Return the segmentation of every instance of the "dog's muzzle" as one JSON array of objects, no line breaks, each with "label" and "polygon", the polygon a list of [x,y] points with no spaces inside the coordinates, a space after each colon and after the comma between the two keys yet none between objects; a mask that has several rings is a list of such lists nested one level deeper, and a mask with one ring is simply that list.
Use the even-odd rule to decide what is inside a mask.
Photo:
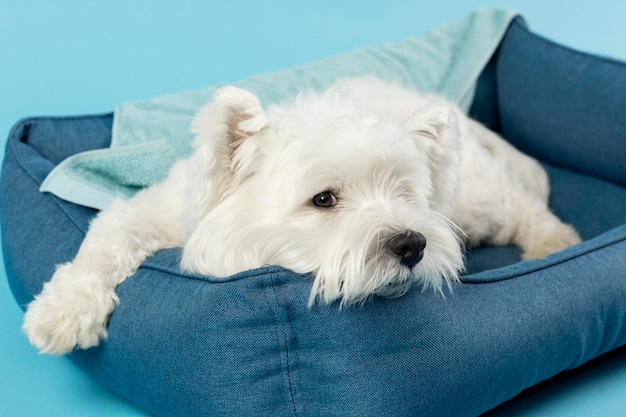
[{"label": "dog's muzzle", "polygon": [[387,246],[391,253],[398,257],[401,264],[411,269],[423,258],[426,245],[426,238],[421,233],[410,231],[405,231],[392,236],[387,242]]}]

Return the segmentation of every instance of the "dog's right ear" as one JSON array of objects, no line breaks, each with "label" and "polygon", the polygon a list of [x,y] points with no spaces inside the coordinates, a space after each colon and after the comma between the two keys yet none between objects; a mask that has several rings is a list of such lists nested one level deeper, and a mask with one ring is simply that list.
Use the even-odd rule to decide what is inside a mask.
[{"label": "dog's right ear", "polygon": [[212,102],[205,106],[199,111],[192,124],[192,130],[197,136],[194,144],[196,151],[200,150],[206,145],[214,150],[216,147],[225,152],[225,156],[231,156],[245,139],[259,132],[266,126],[267,122],[264,111],[257,96],[249,91],[232,86],[226,86],[217,91]]},{"label": "dog's right ear", "polygon": [[192,124],[192,131],[197,135],[193,145],[194,151],[190,159],[190,168],[188,198],[188,214],[195,219],[188,219],[191,227],[222,200],[231,191],[234,177],[240,163],[236,157],[237,151],[245,141],[253,137],[267,127],[267,119],[258,97],[249,91],[231,86],[226,86],[217,91],[212,102],[203,107],[198,113]]}]

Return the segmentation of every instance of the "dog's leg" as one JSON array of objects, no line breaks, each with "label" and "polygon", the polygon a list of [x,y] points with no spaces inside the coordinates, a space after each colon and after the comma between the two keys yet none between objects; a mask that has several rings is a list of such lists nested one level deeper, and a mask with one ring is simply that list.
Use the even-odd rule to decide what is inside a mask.
[{"label": "dog's leg", "polygon": [[509,177],[506,173],[502,171],[498,181],[491,181],[492,188],[488,188],[489,192],[495,192],[494,196],[484,199],[489,204],[483,204],[479,209],[479,215],[469,220],[467,229],[471,236],[476,239],[476,243],[489,243],[497,245],[503,245],[514,244],[521,248],[523,260],[541,258],[579,243],[581,239],[573,227],[562,222],[549,208],[540,196],[527,190],[525,186],[516,178]]},{"label": "dog's leg", "polygon": [[522,259],[528,259],[541,258],[579,243],[581,239],[573,227],[564,223],[550,211],[546,204],[535,195],[527,193],[520,193],[515,195],[507,214],[507,222],[513,224],[514,233],[512,238],[514,243],[522,249]]},{"label": "dog's leg", "polygon": [[185,177],[182,167],[174,166],[167,180],[141,192],[128,201],[118,200],[95,218],[73,262],[59,266],[51,281],[45,284],[42,292],[29,305],[25,316],[23,328],[31,343],[43,353],[62,354],[69,352],[76,346],[86,348],[98,345],[100,339],[107,336],[106,326],[108,318],[118,300],[115,290],[117,285],[134,273],[142,261],[157,251],[169,247],[182,246],[183,233],[178,219],[182,210]]},{"label": "dog's leg", "polygon": [[[528,157],[520,153],[505,143],[493,142],[489,148],[485,148],[483,135],[478,141],[468,140],[465,144],[465,157],[455,205],[456,220],[469,238],[468,245],[473,246],[484,244],[506,245],[514,244],[521,248],[523,259],[541,258],[580,242],[580,238],[572,227],[564,223],[550,211],[547,203],[549,191],[547,176],[542,167]],[[545,183],[545,188],[541,193],[528,189],[533,177]],[[524,157],[524,161],[511,170],[511,165],[517,155]]]},{"label": "dog's leg", "polygon": [[545,171],[537,161],[521,152],[497,135],[475,121],[471,121],[470,128],[478,146],[488,153],[492,161],[487,164],[496,169],[487,183],[494,187],[490,190],[500,194],[502,198],[488,198],[493,203],[500,201],[492,207],[485,207],[485,213],[491,213],[492,218],[498,219],[492,227],[493,236],[489,240],[496,244],[515,244],[521,248],[523,259],[541,258],[580,242],[580,238],[575,229],[564,223],[550,211],[547,204],[550,190],[548,177]]}]

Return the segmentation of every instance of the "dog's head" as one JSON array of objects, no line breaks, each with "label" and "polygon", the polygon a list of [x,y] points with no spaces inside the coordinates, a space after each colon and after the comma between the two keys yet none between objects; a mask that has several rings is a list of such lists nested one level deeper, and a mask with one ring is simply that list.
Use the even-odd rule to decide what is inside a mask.
[{"label": "dog's head", "polygon": [[438,290],[446,280],[455,279],[462,264],[462,253],[456,228],[448,218],[456,184],[460,150],[454,116],[450,109],[439,107],[423,110],[403,122],[384,118],[344,97],[337,91],[302,94],[291,105],[270,107],[266,112],[252,93],[233,87],[225,87],[218,92],[213,102],[200,111],[193,125],[197,137],[191,163],[191,177],[188,195],[189,205],[183,219],[187,227],[188,240],[183,253],[183,267],[193,271],[222,276],[265,265],[279,265],[299,273],[311,273],[315,276],[310,301],[331,302],[338,299],[344,304],[359,302],[374,294],[389,296],[402,295],[414,281]]}]

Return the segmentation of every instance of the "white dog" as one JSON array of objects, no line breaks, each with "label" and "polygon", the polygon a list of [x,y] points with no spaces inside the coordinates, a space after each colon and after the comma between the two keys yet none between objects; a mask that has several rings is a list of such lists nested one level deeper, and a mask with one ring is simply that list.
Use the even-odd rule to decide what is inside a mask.
[{"label": "white dog", "polygon": [[525,259],[542,257],[580,241],[574,229],[562,223],[547,207],[549,188],[547,176],[540,165],[476,122],[467,118],[455,105],[436,97],[425,97],[395,85],[369,78],[344,81],[324,93],[302,93],[293,103],[264,110],[255,94],[233,87],[223,87],[194,120],[195,150],[190,158],[176,163],[165,181],[142,191],[128,201],[117,201],[95,218],[74,261],[60,266],[25,314],[24,329],[33,344],[43,352],[59,354],[96,345],[107,335],[106,322],[117,301],[116,286],[134,273],[144,259],[164,248],[183,247],[182,269],[220,277],[267,265],[279,265],[296,272],[314,274],[309,303],[360,303],[372,295],[399,296],[414,283],[439,291],[444,282],[454,282],[463,266],[463,239],[469,246],[518,244]]}]

